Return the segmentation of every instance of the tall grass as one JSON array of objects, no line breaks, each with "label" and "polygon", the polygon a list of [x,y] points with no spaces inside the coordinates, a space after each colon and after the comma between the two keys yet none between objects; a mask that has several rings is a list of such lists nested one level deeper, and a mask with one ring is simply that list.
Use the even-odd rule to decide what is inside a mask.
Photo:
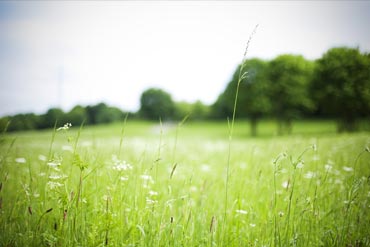
[{"label": "tall grass", "polygon": [[[203,137],[197,130],[195,135],[182,135],[190,132],[191,126],[183,124],[150,136],[153,126],[140,127],[149,135],[133,136],[128,135],[136,127],[128,121],[125,127],[125,147],[120,159],[117,154],[122,132],[113,128],[111,137],[105,132],[92,138],[88,134],[100,128],[91,127],[80,130],[74,127],[65,131],[55,131],[51,160],[47,160],[50,142],[47,138],[38,140],[42,133],[22,134],[14,141],[13,135],[5,135],[1,147],[0,189],[1,207],[0,242],[2,246],[176,246],[339,246],[369,244],[369,222],[370,188],[367,178],[370,174],[369,153],[362,149],[370,144],[367,133],[345,135],[276,137],[271,139],[234,139],[230,160],[227,221],[221,218],[225,212],[225,168],[222,164],[229,149],[229,142],[221,138],[209,140],[207,133]],[[158,157],[159,146],[161,161],[155,169],[153,163]],[[311,144],[316,144],[317,148],[313,149]],[[204,133],[209,128],[204,125]]]},{"label": "tall grass", "polygon": [[238,99],[239,92],[239,88],[241,83],[247,76],[247,72],[243,72],[243,71],[245,67],[245,62],[247,55],[248,49],[253,36],[255,33],[258,27],[258,25],[256,25],[253,31],[249,37],[241,63],[241,65],[239,71],[238,80],[236,89],[235,93],[231,123],[230,123],[228,119],[229,135],[228,137],[229,141],[226,170],[225,187],[225,195],[224,204],[225,202],[224,216],[223,225],[226,226],[227,222],[228,201],[229,177],[230,168],[231,154],[232,139],[233,135],[235,119],[236,115],[236,110]]},{"label": "tall grass", "polygon": [[[247,75],[243,70],[248,48],[257,26],[249,38],[241,65],[235,97],[232,119],[228,121],[228,128],[214,123],[186,123],[187,117],[176,125],[159,122],[159,126],[148,123],[125,121],[119,125],[88,127],[54,126],[53,131],[43,132],[3,133],[0,138],[0,246],[370,246],[370,175],[369,132],[335,135],[330,131],[308,132],[291,136],[274,136],[246,139],[246,123],[236,121],[236,111],[239,86]],[[318,125],[310,123],[301,123],[301,129]],[[266,133],[270,133],[270,124],[266,124]]]}]

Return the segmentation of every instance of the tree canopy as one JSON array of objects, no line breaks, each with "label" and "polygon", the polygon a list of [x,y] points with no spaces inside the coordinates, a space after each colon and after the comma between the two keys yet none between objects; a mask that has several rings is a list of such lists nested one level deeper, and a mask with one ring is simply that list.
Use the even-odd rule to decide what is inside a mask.
[{"label": "tree canopy", "polygon": [[175,112],[175,105],[170,94],[160,89],[155,88],[151,88],[144,91],[141,96],[140,101],[140,106],[139,115],[144,118],[150,120],[160,120],[158,119],[166,120],[173,119]]},{"label": "tree canopy", "polygon": [[[158,88],[149,88],[141,94],[139,111],[129,115],[143,119],[158,121],[160,119],[164,121],[180,120],[187,116],[192,120],[223,119],[232,118],[237,86],[240,76],[244,75],[239,85],[239,92],[236,104],[236,118],[248,118],[251,122],[251,135],[257,135],[257,125],[260,119],[274,117],[278,123],[278,134],[291,132],[293,120],[299,117],[337,118],[339,131],[350,131],[357,130],[359,119],[368,119],[370,115],[370,53],[361,53],[358,48],[337,47],[328,50],[321,58],[314,61],[310,61],[299,55],[282,54],[271,60],[262,60],[257,58],[249,59],[238,65],[223,92],[222,91],[213,105],[205,105],[201,101],[191,102],[174,102],[170,94]],[[116,107],[109,106],[104,103],[94,105],[82,106],[77,105],[67,113],[58,108],[51,108],[45,114],[39,115],[31,113],[0,117],[0,130],[6,129],[10,131],[35,129],[52,128],[58,120],[58,125],[69,122],[76,126],[83,122],[88,125],[93,124],[108,123],[123,120],[126,114]]]},{"label": "tree canopy", "polygon": [[272,104],[272,112],[278,121],[279,125],[278,131],[280,134],[284,132],[291,132],[291,124],[292,120],[300,116],[303,110],[312,109],[314,106],[308,91],[309,86],[314,68],[313,62],[309,61],[298,55],[280,55],[274,59],[269,63],[268,74],[270,84],[269,89],[269,93]]},{"label": "tree canopy", "polygon": [[337,118],[338,120],[338,130],[341,131],[343,130],[352,131],[356,129],[356,122],[361,117],[369,116],[370,110],[370,59],[369,54],[361,54],[358,49],[342,47],[330,49],[318,60],[311,88],[313,98],[318,102],[319,106],[323,112]]},{"label": "tree canopy", "polygon": [[230,117],[232,115],[236,89],[238,85],[239,76],[247,72],[246,77],[241,82],[239,86],[239,93],[237,103],[236,113],[238,117],[249,117],[251,121],[251,131],[252,135],[257,135],[257,121],[263,116],[269,114],[271,107],[271,102],[268,93],[268,88],[269,86],[267,74],[268,63],[260,59],[255,58],[253,59],[245,60],[243,65],[239,65],[236,69],[224,92],[220,96],[214,107],[216,107],[220,112],[215,111],[216,114],[220,116],[226,115]]}]

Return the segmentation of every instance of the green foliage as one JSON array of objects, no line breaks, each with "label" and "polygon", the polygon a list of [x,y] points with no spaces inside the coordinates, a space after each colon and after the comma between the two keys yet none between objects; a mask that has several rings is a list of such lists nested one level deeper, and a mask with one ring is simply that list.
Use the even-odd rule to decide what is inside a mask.
[{"label": "green foliage", "polygon": [[338,130],[354,131],[357,127],[357,120],[362,117],[369,117],[370,107],[370,61],[369,54],[361,54],[358,49],[340,47],[331,49],[324,54],[322,58],[318,60],[314,77],[311,89],[313,98],[319,103],[318,108],[325,113],[338,118]]},{"label": "green foliage", "polygon": [[[269,118],[273,116],[278,122],[278,134],[290,133],[292,129],[292,121],[300,117],[311,118],[338,118],[338,130],[347,130],[368,129],[370,114],[370,53],[362,54],[356,49],[342,47],[330,49],[321,59],[314,62],[306,60],[302,56],[290,55],[281,55],[270,61],[266,61],[256,58],[243,61],[243,71],[240,71],[241,65],[237,67],[229,83],[212,106],[206,105],[199,101],[193,103],[173,101],[170,94],[160,89],[152,88],[143,92],[140,101],[140,111],[130,114],[130,118],[140,118],[150,120],[180,120],[189,115],[189,121],[194,120],[224,119],[232,117],[236,90],[240,76],[239,94],[236,103],[236,117],[241,118],[246,118],[250,119],[251,136],[257,135],[257,125],[262,118]],[[68,123],[78,127],[83,122],[88,125],[116,122],[124,119],[125,113],[118,108],[99,103],[91,106],[76,106],[67,113],[58,108],[52,108],[42,115],[28,114],[18,114],[14,116],[7,116],[0,119],[0,126],[2,130],[10,122],[8,129],[10,131],[52,128],[57,120],[59,124]]]},{"label": "green foliage", "polygon": [[170,94],[160,89],[151,88],[144,91],[141,96],[140,101],[140,106],[139,115],[145,119],[152,120],[160,120],[158,119],[166,120],[170,120],[174,118],[175,110],[175,104],[172,99]]},{"label": "green foliage", "polygon": [[73,107],[70,112],[67,113],[66,116],[67,121],[73,125],[74,126],[78,126],[82,124],[83,122],[87,120],[87,115],[86,108],[82,106],[78,105],[74,107]]},{"label": "green foliage", "polygon": [[270,84],[269,89],[269,93],[272,103],[272,111],[279,123],[279,127],[278,131],[281,135],[284,131],[291,132],[291,124],[292,120],[300,116],[303,110],[313,109],[314,105],[310,97],[308,90],[314,68],[314,64],[301,56],[293,55],[281,55],[272,60],[269,65],[268,72],[269,80]]},{"label": "green foliage", "polygon": [[[46,128],[50,128],[55,125],[56,122],[61,123],[62,123],[66,122],[65,118],[65,114],[62,109],[58,108],[51,108],[44,114],[40,116],[40,121],[39,126],[41,129]],[[23,128],[18,128],[21,129]]]},{"label": "green foliage", "polygon": [[176,109],[175,114],[175,119],[180,120],[184,118],[185,116],[189,116],[189,120],[204,120],[209,118],[210,111],[210,107],[209,106],[204,104],[200,101],[197,101],[193,103],[190,103],[182,101],[183,102],[176,102],[175,105]]},{"label": "green foliage", "polygon": [[243,71],[240,71],[240,64],[236,69],[231,80],[223,93],[222,93],[213,107],[215,116],[225,117],[232,115],[234,101],[236,89],[238,85],[239,74],[244,75],[241,81],[237,103],[236,113],[238,117],[246,117],[250,118],[252,125],[252,134],[254,137],[257,133],[257,122],[260,118],[269,114],[271,109],[271,101],[268,94],[268,89],[269,85],[267,72],[268,62],[255,58],[244,61]]},{"label": "green foliage", "polygon": [[[329,130],[323,129],[321,122],[313,124],[302,121],[301,132],[293,136],[245,139],[247,131],[245,122],[236,122],[230,162],[230,177],[226,215],[224,210],[225,168],[229,146],[227,126],[223,123],[185,122],[180,128],[170,124],[161,126],[167,130],[160,134],[152,131],[159,126],[155,123],[127,121],[122,156],[117,155],[122,124],[117,123],[107,126],[88,126],[79,132],[74,128],[68,129],[69,135],[82,140],[76,144],[76,153],[64,148],[71,144],[66,138],[65,131],[51,131],[16,133],[6,133],[0,145],[0,232],[0,246],[299,246],[368,246],[370,242],[369,182],[366,176],[370,173],[368,133],[355,133],[335,134],[335,125],[330,124]],[[271,125],[261,121],[261,132],[271,133]],[[47,161],[50,146],[53,159]],[[50,138],[54,133],[55,137],[50,145]]]},{"label": "green foliage", "polygon": [[100,104],[85,107],[78,105],[73,108],[68,112],[66,113],[61,109],[57,108],[53,108],[49,109],[46,113],[41,115],[29,114],[17,114],[17,115],[0,118],[0,129],[4,129],[9,121],[8,131],[30,130],[37,129],[41,129],[52,128],[57,121],[60,124],[68,123],[72,123],[73,126],[78,126],[85,122],[87,124],[94,124],[109,123],[124,120],[124,114],[119,108],[115,107],[108,106],[103,103],[98,103]]}]

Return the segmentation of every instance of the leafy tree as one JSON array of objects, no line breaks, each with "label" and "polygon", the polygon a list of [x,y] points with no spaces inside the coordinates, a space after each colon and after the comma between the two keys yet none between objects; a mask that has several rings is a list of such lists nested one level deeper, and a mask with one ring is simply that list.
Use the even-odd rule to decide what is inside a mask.
[{"label": "leafy tree", "polygon": [[173,119],[175,112],[175,105],[172,99],[170,94],[160,89],[150,88],[143,92],[140,99],[141,106],[139,112],[140,116],[146,119],[153,120],[157,120],[160,118],[163,120]]},{"label": "leafy tree", "polygon": [[40,116],[40,122],[38,126],[38,128],[53,128],[56,122],[58,122],[58,124],[64,124],[67,120],[65,117],[65,113],[59,108],[50,108],[45,114]]},{"label": "leafy tree", "polygon": [[108,106],[104,103],[100,103],[95,105],[86,107],[87,117],[87,123],[90,124],[95,125],[93,124],[105,123],[109,122],[108,118],[109,118],[108,114],[104,113],[108,110]]},{"label": "leafy tree", "polygon": [[208,118],[210,112],[210,108],[209,106],[204,104],[200,101],[199,100],[193,103],[184,102],[184,101],[180,102],[176,102],[175,106],[176,106],[175,114],[175,118],[179,120],[182,120],[185,116],[189,115],[189,120],[204,120]]},{"label": "leafy tree", "polygon": [[369,54],[361,54],[358,49],[342,47],[329,49],[317,62],[318,64],[316,68],[312,84],[311,91],[314,99],[318,101],[320,107],[326,114],[330,114],[338,119],[338,131],[353,131],[357,129],[357,120],[362,117],[369,116],[370,108],[370,58]]},{"label": "leafy tree", "polygon": [[115,107],[104,107],[106,108],[102,108],[97,114],[96,119],[97,123],[106,123],[115,122],[123,119],[124,115],[124,114],[119,108]]},{"label": "leafy tree", "polygon": [[278,135],[286,132],[290,133],[292,129],[292,120],[300,116],[304,110],[313,109],[314,105],[309,94],[309,84],[311,80],[314,67],[314,63],[305,59],[299,55],[280,55],[271,61],[269,65],[268,72],[270,85],[269,88],[269,93],[272,103],[272,112],[278,122]]},{"label": "leafy tree", "polygon": [[236,69],[231,80],[224,91],[213,106],[213,114],[224,117],[233,115],[232,114],[235,98],[235,94],[239,78],[239,76],[247,72],[247,76],[244,78],[239,86],[239,92],[236,111],[237,116],[242,117],[248,117],[251,122],[251,134],[256,137],[257,133],[257,123],[260,118],[267,115],[270,111],[271,105],[268,90],[269,85],[268,81],[267,70],[268,62],[255,58],[244,61],[243,71],[240,72],[240,64]]},{"label": "leafy tree", "polygon": [[25,114],[18,114],[11,117],[10,118],[10,122],[8,128],[9,131],[28,130],[36,129],[38,127],[39,121],[40,120],[38,116],[32,113],[29,113]]},{"label": "leafy tree", "polygon": [[220,94],[217,99],[215,103],[211,105],[211,108],[210,117],[214,119],[220,119],[230,117],[232,114],[232,109],[230,106],[230,102],[231,101],[227,100],[229,95],[227,94],[226,93],[226,88],[225,91]]},{"label": "leafy tree", "polygon": [[83,122],[87,120],[87,115],[86,108],[82,106],[78,105],[77,105],[71,109],[71,111],[66,114],[66,118],[68,122],[72,124],[72,126],[78,126],[82,124]]}]

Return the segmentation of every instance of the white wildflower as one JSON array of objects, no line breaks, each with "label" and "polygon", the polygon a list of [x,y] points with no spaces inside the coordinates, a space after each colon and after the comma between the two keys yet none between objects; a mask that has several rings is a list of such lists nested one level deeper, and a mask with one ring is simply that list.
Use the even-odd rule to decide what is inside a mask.
[{"label": "white wildflower", "polygon": [[332,166],[329,164],[327,164],[324,166],[326,171],[328,172],[332,170]]},{"label": "white wildflower", "polygon": [[300,169],[304,167],[304,161],[300,161],[297,165],[296,168]]},{"label": "white wildflower", "polygon": [[63,145],[62,148],[62,150],[66,151],[73,152],[73,147],[69,145]]},{"label": "white wildflower", "polygon": [[49,181],[47,184],[48,185],[50,189],[52,189],[63,186],[64,185],[58,182]]},{"label": "white wildflower", "polygon": [[150,205],[156,204],[158,201],[150,199],[151,198],[146,198],[146,203]]},{"label": "white wildflower", "polygon": [[201,167],[201,171],[205,172],[209,172],[211,170],[209,165],[208,164],[205,164],[201,165],[200,169]]},{"label": "white wildflower", "polygon": [[198,188],[197,187],[193,185],[193,186],[190,187],[190,191],[193,192],[199,191],[198,190]]},{"label": "white wildflower", "polygon": [[68,130],[71,126],[72,128],[72,124],[71,123],[67,123],[65,124],[64,125],[64,126],[57,129],[57,131],[64,130]]},{"label": "white wildflower", "polygon": [[352,172],[353,170],[353,168],[351,167],[344,166],[342,169],[347,172]]},{"label": "white wildflower", "polygon": [[286,189],[289,187],[289,181],[285,181],[282,183],[282,187]]},{"label": "white wildflower", "polygon": [[116,163],[113,167],[112,169],[115,170],[120,171],[131,170],[132,168],[133,167],[129,164],[125,162],[127,161],[123,161],[122,163]]},{"label": "white wildflower", "polygon": [[304,173],[304,178],[309,179],[316,177],[316,173],[311,171],[308,171],[305,175]]},{"label": "white wildflower", "polygon": [[59,162],[51,161],[46,164],[50,167],[56,167],[60,166],[60,163]]},{"label": "white wildflower", "polygon": [[253,223],[252,223],[248,224],[253,228],[257,225]]},{"label": "white wildflower", "polygon": [[128,179],[128,177],[122,176],[120,178],[121,181],[127,181]]},{"label": "white wildflower", "polygon": [[67,176],[63,174],[53,174],[49,176],[49,179],[56,180],[60,179],[64,179],[68,177],[69,176]]},{"label": "white wildflower", "polygon": [[46,161],[47,160],[46,156],[40,154],[38,157],[39,160],[42,161]]},{"label": "white wildflower", "polygon": [[20,163],[26,163],[26,159],[22,157],[18,157],[20,158],[16,158],[15,161],[15,162]]},{"label": "white wildflower", "polygon": [[154,191],[153,192],[152,190],[148,192],[150,196],[157,196],[158,194],[158,192]]},{"label": "white wildflower", "polygon": [[279,211],[278,215],[280,216],[278,217],[283,217],[284,216],[284,212],[280,211]]},{"label": "white wildflower", "polygon": [[240,210],[242,209],[238,210],[235,210],[236,213],[244,215],[248,214],[249,213],[245,210]]},{"label": "white wildflower", "polygon": [[142,175],[139,177],[145,181],[152,181],[153,180],[151,176],[149,175],[144,175],[146,174]]},{"label": "white wildflower", "polygon": [[285,168],[282,168],[280,171],[280,173],[284,174],[288,172],[289,171]]},{"label": "white wildflower", "polygon": [[114,170],[121,171],[130,170],[132,169],[132,165],[129,164],[125,161],[119,160],[116,155],[112,155],[113,169]]}]

